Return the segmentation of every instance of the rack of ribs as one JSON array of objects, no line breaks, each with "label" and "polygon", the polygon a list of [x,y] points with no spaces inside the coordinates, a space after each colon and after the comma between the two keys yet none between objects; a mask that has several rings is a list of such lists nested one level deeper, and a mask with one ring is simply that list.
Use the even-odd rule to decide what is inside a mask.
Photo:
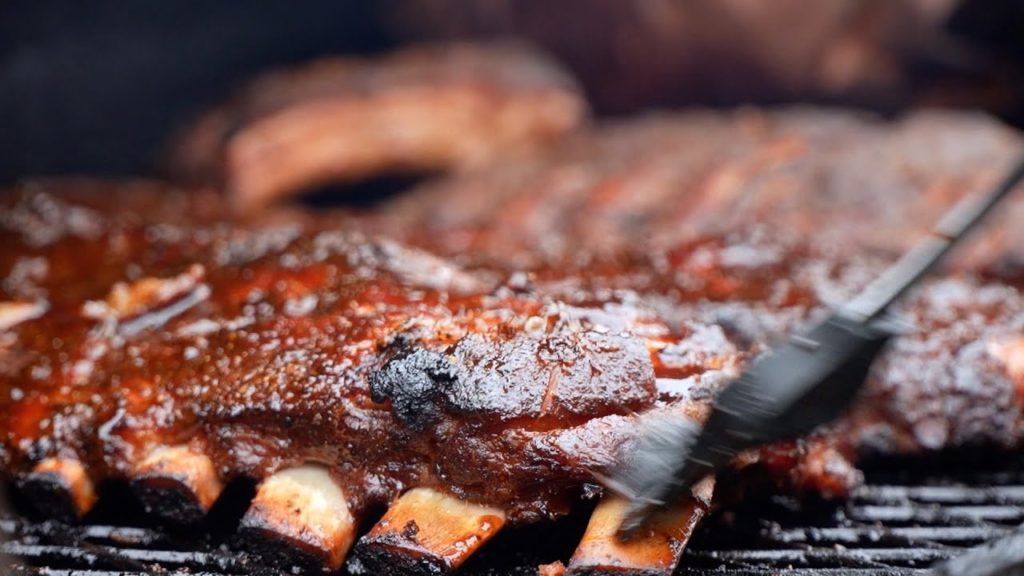
[{"label": "rack of ribs", "polygon": [[469,273],[424,252],[316,223],[203,221],[203,214],[168,194],[141,201],[145,186],[106,193],[110,203],[132,193],[141,211],[107,214],[69,201],[41,186],[30,186],[12,195],[2,214],[4,271],[2,415],[4,468],[26,496],[52,515],[73,518],[89,511],[102,480],[128,479],[149,510],[171,521],[192,522],[206,513],[228,481],[242,475],[262,480],[241,528],[260,551],[300,553],[312,563],[337,569],[354,539],[356,525],[377,507],[387,505],[390,511],[362,541],[358,562],[372,573],[374,563],[407,564],[410,569],[452,570],[506,523],[531,522],[564,514],[593,480],[591,472],[611,463],[618,439],[628,435],[634,415],[661,406],[648,338],[670,338],[664,325],[643,310],[611,315],[593,307],[579,307],[513,287],[496,274]]},{"label": "rack of ribs", "polygon": [[[862,287],[891,260],[904,238],[879,225],[858,236],[811,193],[823,189],[865,223],[879,211],[904,215],[909,235],[945,203],[995,178],[1017,135],[981,119],[953,115],[912,118],[894,126],[834,113],[803,113],[706,115],[625,123],[572,137],[545,157],[432,184],[376,215],[312,214],[284,209],[237,217],[214,192],[173,193],[156,184],[41,183],[24,185],[4,196],[0,217],[0,456],[4,472],[43,513],[73,519],[88,513],[108,480],[128,481],[152,515],[184,524],[204,517],[227,484],[240,476],[258,480],[257,492],[239,528],[247,545],[270,558],[333,570],[346,561],[354,573],[443,573],[453,571],[505,526],[544,521],[569,513],[581,499],[601,498],[566,569],[569,574],[670,574],[713,496],[711,478],[628,543],[613,538],[623,502],[602,488],[599,480],[642,427],[667,417],[701,420],[716,392],[752,358]],[[863,398],[843,420],[806,438],[742,456],[735,467],[764,471],[784,487],[840,496],[858,481],[853,459],[865,450],[907,453],[978,442],[1013,447],[1022,439],[1024,301],[1006,271],[1003,250],[982,250],[916,292],[900,309],[910,325],[874,369]],[[919,151],[910,136],[924,125],[945,163],[931,169],[900,156],[868,175],[842,167],[868,149]],[[953,127],[979,151],[972,159],[934,143]],[[490,210],[468,194],[466,181],[495,178]],[[979,239],[983,246],[1007,246],[994,229]],[[857,194],[889,195],[884,209]],[[664,156],[635,149],[650,138]],[[864,180],[905,185],[877,191]]]},{"label": "rack of ribs", "polygon": [[198,118],[170,143],[168,170],[180,180],[220,185],[239,209],[248,210],[318,186],[361,181],[382,172],[412,175],[463,170],[521,151],[539,147],[578,126],[586,116],[587,106],[571,78],[540,54],[516,44],[453,44],[408,48],[376,58],[332,57],[264,75],[242,87],[234,97]]},{"label": "rack of ribs", "polygon": [[[914,244],[957,199],[993,186],[1017,158],[1023,140],[1017,132],[981,114],[921,111],[890,121],[851,111],[796,108],[778,111],[743,110],[731,113],[695,112],[653,115],[595,125],[527,158],[426,183],[382,210],[388,234],[464,261],[497,259],[510,266],[529,267],[537,260],[557,261],[576,251],[587,254],[659,249],[709,233],[727,233],[759,226],[794,232],[815,242],[843,245],[849,252],[869,251],[893,258]],[[1014,202],[958,260],[960,267],[1013,267],[1022,241],[1012,223],[1024,213],[1023,202]]]}]

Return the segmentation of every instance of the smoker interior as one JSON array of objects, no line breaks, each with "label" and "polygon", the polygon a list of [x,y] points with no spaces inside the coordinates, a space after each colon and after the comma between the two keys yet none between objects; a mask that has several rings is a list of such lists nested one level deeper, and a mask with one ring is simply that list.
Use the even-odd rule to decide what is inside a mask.
[{"label": "smoker interior", "polygon": [[[890,460],[871,462],[865,467],[866,483],[848,500],[839,502],[809,501],[767,489],[746,496],[739,505],[721,508],[696,535],[676,574],[685,575],[752,575],[785,572],[792,574],[912,574],[924,571],[933,562],[956,555],[959,551],[1007,533],[1024,522],[1024,458],[973,454],[945,454],[925,460]],[[13,574],[61,576],[122,576],[158,573],[203,575],[282,574],[237,551],[230,541],[253,487],[236,483],[218,504],[203,530],[171,531],[146,524],[141,510],[124,491],[114,489],[80,527],[32,520],[26,511],[18,511],[0,520],[3,551],[19,560]],[[585,526],[586,509],[555,523],[508,531],[487,545],[460,573],[467,576],[534,575],[539,564],[568,559]]]},{"label": "smoker interior", "polygon": [[[370,4],[308,1],[302,11],[283,1],[216,6],[197,2],[142,4],[99,2],[85,10],[54,10],[55,1],[19,3],[0,22],[0,43],[20,48],[0,64],[0,126],[0,182],[36,173],[149,173],[161,142],[171,129],[228,92],[230,86],[257,71],[327,53],[379,51],[401,40],[385,36]],[[1024,522],[1024,458],[988,453],[956,453],[920,460],[891,459],[867,464],[865,484],[847,501],[804,500],[769,490],[747,495],[739,505],[722,508],[705,523],[691,542],[677,575],[841,574],[910,574],[924,571],[933,562],[1010,531]],[[156,573],[200,576],[282,574],[239,551],[236,526],[254,489],[251,484],[235,483],[200,529],[173,530],[153,525],[124,485],[107,487],[102,501],[80,526],[38,520],[14,494],[13,511],[0,514],[0,551],[16,560],[13,574],[63,576],[124,576]],[[567,560],[583,532],[589,513],[586,503],[569,518],[499,533],[460,573],[466,575],[535,575],[537,564]],[[1019,81],[1021,8],[1009,0],[972,1],[956,22],[966,36],[984,41],[973,58],[990,56],[1008,85]],[[376,200],[408,185],[404,180],[311,196],[315,206],[324,198]],[[1010,110],[988,106],[1015,125],[1024,124],[1024,109],[1010,97]],[[596,76],[625,84],[608,72],[609,62],[596,58]],[[634,102],[638,110],[652,104],[681,105],[692,101]],[[695,102],[714,105],[734,103],[698,97]]]}]

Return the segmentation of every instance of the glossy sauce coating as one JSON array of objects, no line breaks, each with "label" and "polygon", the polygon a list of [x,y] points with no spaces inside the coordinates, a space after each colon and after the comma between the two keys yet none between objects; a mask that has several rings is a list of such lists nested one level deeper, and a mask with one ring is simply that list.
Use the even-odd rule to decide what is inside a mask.
[{"label": "glossy sauce coating", "polygon": [[[650,241],[647,224],[589,215],[593,235],[610,222],[607,246],[547,232],[568,229],[547,218],[535,229],[526,221],[518,240],[501,244],[511,220],[487,228],[487,220],[517,212],[477,213],[481,234],[467,237],[458,224],[443,233],[411,207],[368,219],[276,212],[238,221],[207,195],[173,196],[155,186],[74,184],[26,187],[7,197],[0,218],[0,314],[0,422],[5,470],[15,476],[49,455],[81,459],[94,479],[130,476],[136,463],[157,447],[185,443],[210,456],[225,480],[240,475],[256,477],[309,461],[327,464],[356,509],[390,501],[411,487],[426,485],[505,510],[513,523],[563,514],[637,430],[638,421],[650,410],[674,410],[699,419],[716,391],[751,358],[867,284],[893,257],[892,246],[870,252],[851,240],[854,229],[757,226],[758,216],[716,232],[681,226],[682,235]],[[790,483],[829,493],[843,492],[855,478],[848,461],[860,448],[904,452],[983,442],[1012,446],[1020,441],[1024,304],[1014,284],[963,276],[940,279],[922,288],[901,310],[916,326],[881,360],[851,417],[808,439],[764,450],[751,458]],[[764,191],[746,203],[809,223],[823,213]],[[367,233],[371,230],[392,232],[442,255],[460,251],[471,267]],[[614,188],[594,188],[577,197],[592,212],[617,195]],[[527,243],[563,238],[551,252]],[[452,217],[471,204],[443,202]],[[996,257],[972,261],[989,273]],[[562,206],[557,186],[545,197]],[[668,202],[672,189],[651,188]]]},{"label": "glossy sauce coating", "polygon": [[[50,455],[83,459],[94,478],[131,475],[134,464],[156,447],[188,443],[211,456],[225,478],[241,474],[260,478],[275,470],[307,461],[328,463],[358,504],[387,501],[411,485],[440,485],[471,498],[501,504],[519,519],[557,513],[590,477],[588,471],[607,464],[632,415],[660,403],[647,336],[672,339],[668,329],[650,314],[630,305],[624,314],[571,305],[536,291],[514,290],[496,274],[469,274],[431,255],[357,233],[298,223],[134,223],[76,207],[55,195],[31,189],[15,196],[6,213],[5,260],[12,270],[31,258],[46,272],[5,292],[4,301],[32,298],[47,308],[43,316],[18,323],[4,333],[3,403],[4,457],[10,474]],[[65,231],[36,244],[18,223],[30,220],[42,203]],[[70,229],[67,220],[77,214],[96,219],[87,236]],[[595,444],[599,452],[566,442],[566,433]]]}]

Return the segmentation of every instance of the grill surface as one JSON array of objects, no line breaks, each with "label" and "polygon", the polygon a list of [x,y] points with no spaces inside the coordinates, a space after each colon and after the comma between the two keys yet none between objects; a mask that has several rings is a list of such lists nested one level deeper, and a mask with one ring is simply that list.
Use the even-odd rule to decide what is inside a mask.
[{"label": "grill surface", "polygon": [[[960,550],[1004,534],[1024,522],[1024,459],[988,458],[988,464],[960,456],[946,456],[927,462],[888,461],[873,464],[867,470],[867,483],[847,502],[835,504],[770,494],[745,498],[744,504],[717,513],[696,536],[677,575],[737,576],[773,574],[785,569],[789,574],[842,575],[875,574],[899,575],[921,573],[933,562],[958,554]],[[257,576],[281,573],[227,547],[252,487],[236,487],[214,511],[216,522],[190,534],[170,532],[129,521],[143,516],[129,498],[108,498],[85,526],[70,527],[50,522],[34,522],[20,515],[1,518],[2,551],[19,559],[14,574],[61,576],[124,576],[156,573],[202,575],[252,574]],[[583,530],[586,516],[585,511],[553,524],[512,531],[499,537],[466,567],[463,574],[484,576],[536,574],[536,565],[567,558]],[[1003,470],[991,469],[993,459]]]}]

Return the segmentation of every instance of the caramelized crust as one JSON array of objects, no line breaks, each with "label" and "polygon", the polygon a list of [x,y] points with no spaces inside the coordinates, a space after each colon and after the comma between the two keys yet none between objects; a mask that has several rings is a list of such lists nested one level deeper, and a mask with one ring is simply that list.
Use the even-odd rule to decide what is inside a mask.
[{"label": "caramelized crust", "polygon": [[[589,469],[609,464],[617,434],[625,434],[632,415],[660,402],[645,333],[667,334],[667,327],[639,310],[618,327],[597,326],[599,310],[569,306],[536,292],[515,292],[491,275],[473,275],[428,254],[353,233],[308,226],[213,222],[136,224],[90,212],[95,221],[88,236],[72,232],[38,245],[14,225],[4,228],[5,263],[39,258],[45,271],[31,284],[12,286],[14,292],[29,290],[49,307],[43,316],[14,325],[4,333],[2,392],[5,470],[15,474],[42,459],[57,456],[80,460],[94,479],[135,474],[157,447],[185,445],[211,458],[224,480],[240,474],[261,478],[278,469],[314,462],[328,464],[357,511],[370,503],[386,503],[410,486],[439,486],[460,496],[497,505],[516,521],[559,513],[590,476]],[[81,209],[56,196],[28,188],[13,196],[6,210],[11,222],[27,219],[45,202],[51,219],[64,220]],[[588,435],[588,425],[609,421],[602,454],[576,455],[580,448],[556,444],[565,431]]]},{"label": "caramelized crust", "polygon": [[[868,281],[884,262],[812,250],[774,235],[692,241],[649,261],[638,257],[609,259],[575,271],[568,267],[536,270],[528,280],[467,271],[421,252],[351,232],[320,229],[314,223],[287,229],[242,223],[132,225],[98,215],[98,234],[89,240],[76,236],[33,247],[8,227],[4,245],[19,245],[18,256],[79,268],[40,276],[30,288],[48,307],[43,316],[14,325],[4,333],[2,390],[5,470],[16,475],[52,457],[81,461],[91,479],[133,475],[159,447],[188,446],[191,453],[207,455],[224,481],[239,475],[257,478],[310,462],[326,464],[357,514],[368,506],[385,504],[412,487],[429,487],[502,510],[513,524],[561,514],[633,434],[643,414],[672,408],[700,418],[712,396],[752,356],[823,311],[821,300],[842,299]],[[1009,368],[1024,317],[1024,302],[1012,287],[949,278],[927,286],[904,308],[920,329],[899,340],[872,376],[867,401],[833,433],[764,452],[761,463],[798,485],[842,492],[855,477],[836,477],[837,466],[821,466],[822,458],[849,458],[863,445],[901,452],[992,440],[1011,445],[1020,439],[1020,373]],[[147,295],[129,306],[131,315],[92,315],[84,302],[110,302],[111,291]],[[37,201],[34,192],[16,196],[14,214]],[[51,195],[48,205],[70,214],[74,207]],[[462,279],[439,287],[437,278]]]}]

